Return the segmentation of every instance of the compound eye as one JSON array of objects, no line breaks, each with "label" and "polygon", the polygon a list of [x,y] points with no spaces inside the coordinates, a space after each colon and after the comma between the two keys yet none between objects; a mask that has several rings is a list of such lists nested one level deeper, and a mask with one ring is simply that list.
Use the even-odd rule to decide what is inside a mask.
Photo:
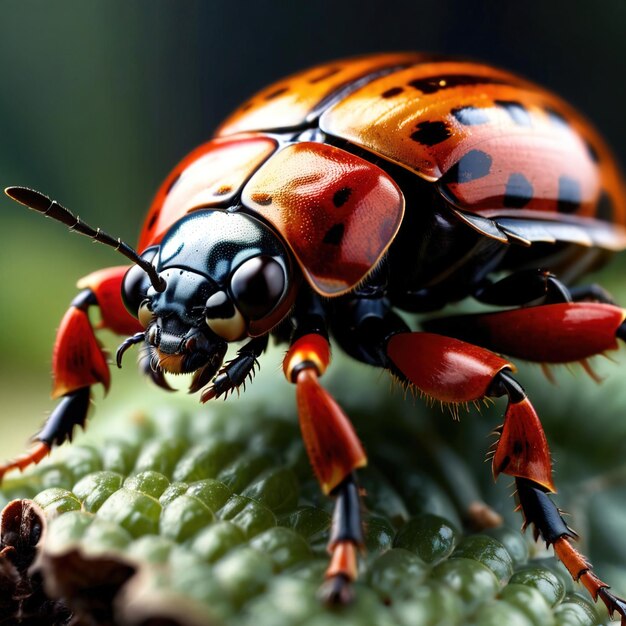
[{"label": "compound eye", "polygon": [[[149,278],[145,271],[137,265],[133,265],[126,273],[123,279],[121,293],[123,302],[126,308],[131,315],[137,318],[139,317],[139,309],[146,299],[148,290],[151,285]],[[148,248],[141,256],[150,263],[158,251],[158,247]]]},{"label": "compound eye", "polygon": [[206,323],[213,332],[227,341],[236,341],[244,336],[246,329],[246,323],[242,315],[233,304],[225,292],[219,291],[208,298],[206,303],[205,314]]},{"label": "compound eye", "polygon": [[237,306],[245,316],[252,320],[259,320],[267,316],[278,304],[285,289],[286,279],[285,272],[281,264],[271,257],[267,256],[258,256],[247,261],[237,268],[231,278],[231,290]]}]

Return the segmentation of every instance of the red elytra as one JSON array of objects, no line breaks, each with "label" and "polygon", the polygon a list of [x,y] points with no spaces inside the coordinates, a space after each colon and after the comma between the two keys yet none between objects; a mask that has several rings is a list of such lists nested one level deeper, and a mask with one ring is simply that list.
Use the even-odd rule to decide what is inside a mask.
[{"label": "red elytra", "polygon": [[367,276],[383,255],[393,240],[401,224],[404,211],[404,199],[398,186],[383,170],[364,160],[332,146],[310,141],[287,146],[265,163],[244,188],[242,194],[242,204],[266,219],[284,238],[290,246],[306,277],[315,290],[326,296],[337,296],[350,290]]}]

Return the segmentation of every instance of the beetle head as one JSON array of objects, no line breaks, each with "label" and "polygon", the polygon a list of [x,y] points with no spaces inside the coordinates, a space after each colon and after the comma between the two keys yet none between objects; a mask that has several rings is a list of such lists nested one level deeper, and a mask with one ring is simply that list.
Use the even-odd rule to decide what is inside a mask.
[{"label": "beetle head", "polygon": [[289,253],[275,234],[257,219],[244,213],[213,210],[200,210],[187,215],[172,226],[159,245],[147,249],[141,256],[151,262],[167,285],[163,292],[156,291],[142,268],[135,266],[129,270],[124,280],[122,293],[126,307],[142,323],[154,366],[173,373],[185,373],[200,370],[203,379],[212,377],[221,365],[229,342],[266,334],[283,319],[292,306],[296,289],[293,267]]}]

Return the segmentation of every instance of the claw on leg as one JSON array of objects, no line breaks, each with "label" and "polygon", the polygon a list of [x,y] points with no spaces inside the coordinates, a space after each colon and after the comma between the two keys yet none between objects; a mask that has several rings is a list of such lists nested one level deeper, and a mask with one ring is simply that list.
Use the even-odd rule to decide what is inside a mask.
[{"label": "claw on leg", "polygon": [[43,442],[37,442],[30,451],[10,461],[4,463],[0,465],[0,482],[2,482],[5,474],[11,470],[16,469],[22,471],[27,467],[34,464],[37,464],[50,453],[50,446]]},{"label": "claw on leg", "polygon": [[351,603],[354,599],[353,583],[357,576],[357,547],[352,541],[339,541],[331,548],[331,559],[325,575],[326,580],[320,588],[319,593],[320,598],[326,605],[345,605]]}]

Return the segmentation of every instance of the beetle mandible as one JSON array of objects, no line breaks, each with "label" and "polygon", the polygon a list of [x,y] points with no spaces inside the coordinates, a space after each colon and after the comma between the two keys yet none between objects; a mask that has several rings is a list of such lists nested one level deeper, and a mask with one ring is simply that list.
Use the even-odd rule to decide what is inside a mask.
[{"label": "beetle mandible", "polygon": [[[330,338],[353,358],[388,371],[404,383],[443,403],[465,403],[491,397],[505,397],[508,402],[492,462],[494,477],[503,472],[513,477],[524,518],[553,549],[573,576],[626,622],[626,602],[612,594],[571,542],[576,537],[548,495],[555,491],[549,450],[539,418],[505,356],[550,364],[580,361],[617,347],[617,338],[626,339],[625,314],[599,286],[571,287],[573,282],[626,246],[626,196],[619,170],[604,143],[580,115],[554,95],[518,76],[480,63],[414,53],[388,53],[327,63],[289,77],[257,93],[220,126],[215,137],[188,155],[165,180],[148,212],[136,250],[79,220],[60,204],[25,186],[5,190],[13,199],[125,254],[134,264],[102,270],[85,277],[58,331],[53,357],[54,397],[60,400],[28,453],[0,466],[0,474],[38,462],[85,422],[92,384],[109,385],[109,369],[88,317],[89,307],[100,307],[103,327],[128,337],[118,349],[117,364],[135,343],[147,347],[141,365],[157,385],[168,387],[163,372],[192,373],[191,388],[205,402],[238,389],[251,375],[271,336],[288,344],[283,373],[296,387],[298,413],[305,446],[322,490],[336,499],[323,597],[334,604],[349,601],[363,539],[356,471],[367,463],[365,452],[345,413],[318,381],[330,362]],[[422,314],[469,297],[501,309],[488,313],[425,320],[419,332],[409,328],[396,310]],[[244,341],[234,357],[224,362],[229,343]]]}]

